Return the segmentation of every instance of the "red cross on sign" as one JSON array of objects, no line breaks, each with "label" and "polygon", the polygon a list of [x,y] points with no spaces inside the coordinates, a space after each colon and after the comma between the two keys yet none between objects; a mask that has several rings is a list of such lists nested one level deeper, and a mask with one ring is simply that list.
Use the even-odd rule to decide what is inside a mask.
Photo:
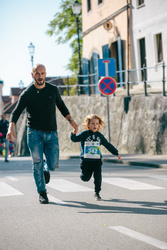
[{"label": "red cross on sign", "polygon": [[115,92],[116,88],[116,82],[113,78],[109,77],[105,77],[99,81],[99,88],[100,92],[104,95],[108,95],[106,96],[113,94]]}]

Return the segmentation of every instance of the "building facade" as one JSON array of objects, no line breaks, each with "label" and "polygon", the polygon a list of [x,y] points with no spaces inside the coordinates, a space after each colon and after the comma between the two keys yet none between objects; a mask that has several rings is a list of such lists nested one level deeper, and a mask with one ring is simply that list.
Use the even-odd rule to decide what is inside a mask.
[{"label": "building facade", "polygon": [[[97,83],[99,79],[98,74],[98,59],[109,58],[114,58],[116,61],[116,70],[119,71],[128,68],[131,63],[130,58],[131,29],[130,24],[131,16],[131,11],[128,0],[89,0],[85,1],[82,1],[82,14],[83,22],[82,20],[83,54],[83,74],[86,75],[86,73],[93,74],[89,79],[91,84],[97,84],[92,87],[92,92],[98,93],[98,88]],[[116,80],[120,82],[124,82],[124,76],[121,72],[116,76]],[[84,84],[88,83],[88,79],[84,79]]]},{"label": "building facade", "polygon": [[[148,82],[152,87],[156,87],[156,86],[161,84],[161,80],[163,76],[162,71],[163,62],[167,64],[167,31],[166,33],[167,27],[167,1],[161,0],[154,1],[150,0],[132,0],[132,21],[133,43],[133,56],[134,68],[138,69],[143,67],[144,64],[147,68],[146,74]],[[139,69],[136,73],[136,78],[139,82],[143,80],[143,76]]]},{"label": "building facade", "polygon": [[[91,84],[91,93],[99,93],[98,86],[99,77],[98,74],[98,59],[109,58],[115,58],[116,62],[116,81],[122,86],[127,83],[132,84],[140,83],[146,80],[149,85],[153,87],[158,82],[162,82],[163,74],[163,68],[167,75],[166,67],[162,67],[164,62],[167,64],[165,60],[167,57],[167,36],[166,32],[167,24],[167,1],[161,0],[154,1],[150,0],[86,0],[82,2],[82,26],[83,48],[83,57],[82,62],[84,78],[84,84]],[[91,76],[86,78],[87,74]],[[146,70],[142,69],[147,66]]]}]

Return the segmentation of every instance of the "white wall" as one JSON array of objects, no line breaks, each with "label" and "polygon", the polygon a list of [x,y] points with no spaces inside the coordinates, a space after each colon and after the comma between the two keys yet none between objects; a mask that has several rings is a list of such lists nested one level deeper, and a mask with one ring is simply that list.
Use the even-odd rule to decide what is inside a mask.
[{"label": "white wall", "polygon": [[[155,40],[155,34],[162,33],[163,58],[167,66],[167,0],[158,0],[154,1],[150,0],[145,0],[144,6],[137,8],[137,0],[132,0],[132,20],[133,40],[134,52],[133,56],[134,60],[134,65],[136,65],[136,68],[140,68],[140,60],[139,39],[145,38],[146,49],[146,53],[147,67],[161,66],[163,62],[157,63],[156,45]],[[155,81],[162,78],[162,68],[157,67],[157,69],[152,69],[148,70],[147,74],[148,76],[148,80]],[[151,84],[155,86],[159,85],[162,86],[162,83],[157,83]],[[166,74],[167,76],[167,69]]]}]

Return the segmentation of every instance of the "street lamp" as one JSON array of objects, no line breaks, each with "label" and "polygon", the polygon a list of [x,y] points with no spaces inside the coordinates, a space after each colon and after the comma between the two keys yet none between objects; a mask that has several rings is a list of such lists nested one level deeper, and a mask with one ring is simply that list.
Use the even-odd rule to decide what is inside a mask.
[{"label": "street lamp", "polygon": [[[81,58],[80,43],[79,28],[79,15],[81,11],[81,3],[78,2],[78,0],[75,0],[74,4],[72,5],[72,9],[73,13],[76,17],[77,30],[78,42],[78,51],[79,61],[78,65],[79,63],[78,68],[78,83],[80,87],[83,83],[82,73]],[[79,88],[82,90],[78,91],[82,94],[83,94],[83,88]]]},{"label": "street lamp", "polygon": [[33,68],[34,62],[34,57],[35,47],[32,42],[31,42],[29,46],[28,47],[31,58],[32,66]]},{"label": "street lamp", "polygon": [[24,88],[24,84],[22,80],[20,80],[19,84],[19,88],[22,89]]}]

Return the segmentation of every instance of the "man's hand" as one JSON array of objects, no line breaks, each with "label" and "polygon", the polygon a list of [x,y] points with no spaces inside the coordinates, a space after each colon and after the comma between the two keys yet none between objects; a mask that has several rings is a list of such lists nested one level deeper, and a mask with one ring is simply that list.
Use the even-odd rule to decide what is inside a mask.
[{"label": "man's hand", "polygon": [[13,142],[13,139],[17,138],[16,137],[14,128],[15,124],[16,123],[11,122],[9,125],[8,131],[6,137],[6,139]]},{"label": "man's hand", "polygon": [[78,126],[73,119],[72,121],[71,119],[70,124],[74,129],[73,132],[73,134],[76,134],[78,130]]},{"label": "man's hand", "polygon": [[119,161],[121,161],[121,158],[119,154],[118,156],[117,156]]}]

